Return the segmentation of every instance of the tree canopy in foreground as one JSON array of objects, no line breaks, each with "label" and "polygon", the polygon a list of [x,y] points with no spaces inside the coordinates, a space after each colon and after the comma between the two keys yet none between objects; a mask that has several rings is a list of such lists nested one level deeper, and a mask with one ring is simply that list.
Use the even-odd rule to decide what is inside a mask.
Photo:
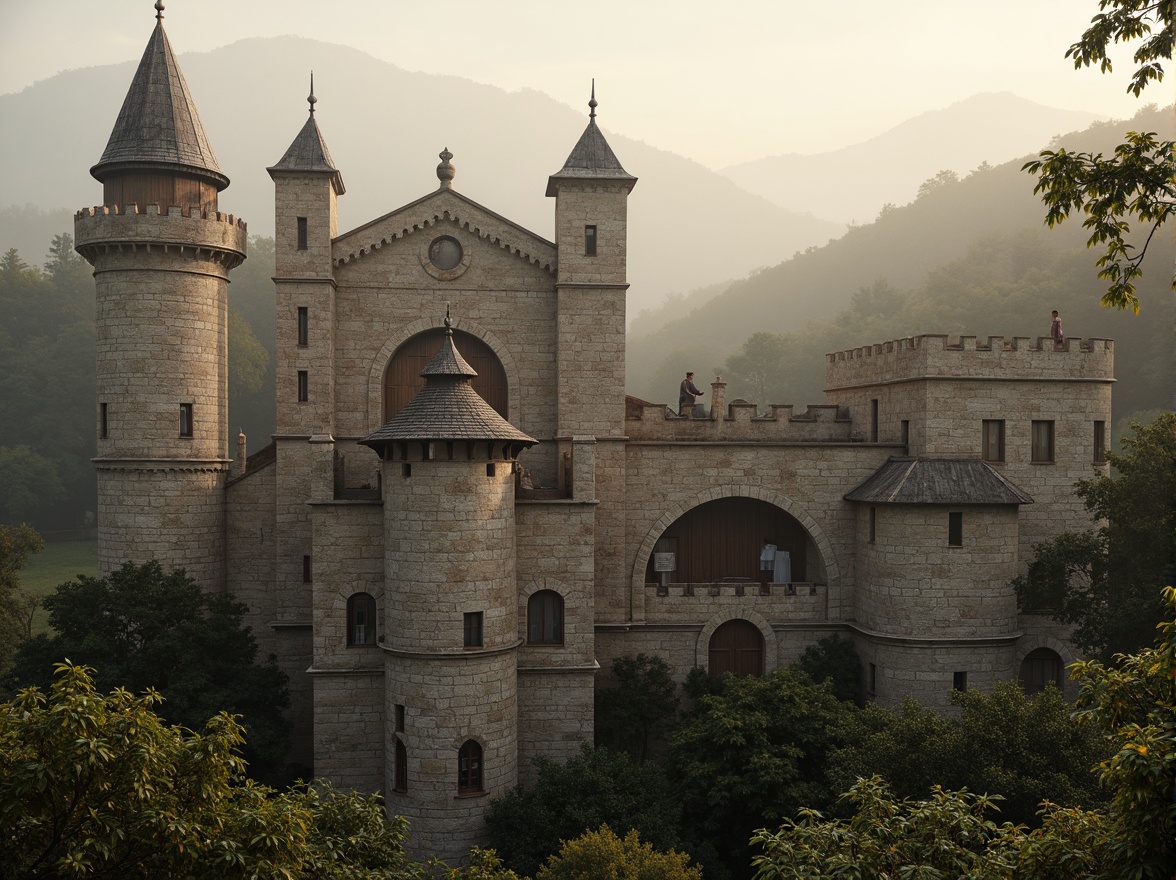
[{"label": "tree canopy in foreground", "polygon": [[[1107,307],[1140,311],[1135,282],[1142,274],[1141,265],[1156,234],[1176,211],[1176,164],[1173,141],[1160,139],[1154,132],[1129,132],[1111,156],[1062,149],[1042,152],[1038,159],[1025,164],[1024,170],[1039,177],[1035,189],[1047,208],[1046,223],[1052,227],[1078,211],[1085,215],[1083,226],[1089,231],[1088,246],[1105,249],[1097,261],[1100,277],[1110,283],[1101,303]],[[1098,13],[1080,39],[1066,53],[1078,69],[1098,64],[1104,73],[1113,71],[1108,49],[1113,44],[1139,41],[1132,56],[1136,66],[1126,90],[1138,97],[1149,84],[1163,80],[1162,62],[1171,58],[1173,45],[1173,0],[1100,0]]]}]

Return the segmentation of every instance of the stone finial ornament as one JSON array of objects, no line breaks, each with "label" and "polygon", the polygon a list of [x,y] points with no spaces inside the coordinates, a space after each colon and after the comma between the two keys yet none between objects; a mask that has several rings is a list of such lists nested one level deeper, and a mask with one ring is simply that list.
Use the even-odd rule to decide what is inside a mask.
[{"label": "stone finial ornament", "polygon": [[595,119],[596,115],[596,107],[599,105],[595,98],[594,78],[592,78],[591,95],[589,103],[590,111],[590,119]]},{"label": "stone finial ornament", "polygon": [[312,117],[315,110],[315,105],[317,102],[314,92],[314,82],[313,71],[310,72],[310,92],[308,96],[309,112]]},{"label": "stone finial ornament", "polygon": [[442,161],[437,167],[436,172],[442,189],[448,189],[452,188],[452,182],[456,173],[455,168],[450,161],[453,155],[446,147],[442,152],[438,154]]},{"label": "stone finial ornament", "polygon": [[161,21],[163,18],[164,3],[160,0],[156,0],[154,7],[156,11],[156,15],[157,21]]}]

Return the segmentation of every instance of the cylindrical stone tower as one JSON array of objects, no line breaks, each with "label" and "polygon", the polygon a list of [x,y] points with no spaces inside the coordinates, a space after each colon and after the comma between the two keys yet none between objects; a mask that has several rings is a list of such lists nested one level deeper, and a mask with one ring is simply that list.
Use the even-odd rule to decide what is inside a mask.
[{"label": "cylindrical stone tower", "polygon": [[460,858],[482,841],[482,819],[491,797],[506,793],[518,780],[516,653],[519,641],[515,563],[514,473],[518,453],[537,442],[512,426],[477,395],[469,381],[476,373],[454,348],[448,317],[445,343],[422,373],[427,385],[396,417],[362,442],[381,453],[385,532],[385,659],[387,746],[385,794],[390,811],[410,818],[411,851],[418,857]]},{"label": "cylindrical stone tower", "polygon": [[216,162],[162,26],[162,3],[156,3],[157,22],[101,160],[90,171],[104,186],[104,205],[78,212],[75,221],[76,250],[93,265],[96,282],[99,573],[106,574],[126,561],[158,560],[165,568],[184,568],[206,589],[221,589],[224,582],[224,486],[228,465],[227,420],[227,274],[245,259],[246,224],[217,211],[217,193],[229,184]]}]

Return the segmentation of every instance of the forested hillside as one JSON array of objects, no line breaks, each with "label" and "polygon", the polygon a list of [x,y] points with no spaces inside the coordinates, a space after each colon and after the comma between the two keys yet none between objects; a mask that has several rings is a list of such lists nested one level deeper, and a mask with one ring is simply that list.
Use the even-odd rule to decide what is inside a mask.
[{"label": "forested hillside", "polygon": [[[1116,338],[1116,418],[1132,411],[1170,406],[1173,385],[1172,328],[1176,312],[1170,284],[1174,249],[1171,235],[1156,236],[1139,293],[1144,304],[1141,316],[1113,312],[1097,305],[1105,285],[1096,278],[1095,253],[1087,250],[1081,222],[1072,220],[1050,231],[1043,226],[1044,208],[1032,191],[1034,180],[1021,171],[1022,159],[996,167],[978,169],[960,181],[944,174],[931,179],[911,205],[887,208],[872,224],[852,228],[844,237],[730,285],[718,296],[685,298],[637,318],[630,330],[627,388],[633,394],[654,401],[671,400],[686,368],[712,379],[714,371],[731,381],[727,396],[795,405],[821,402],[825,352],[920,333],[1040,336],[1048,331],[1050,309],[1061,310],[1069,336]],[[1101,123],[1059,139],[1069,149],[1110,151],[1126,130],[1173,131],[1172,110],[1152,107],[1127,122]],[[748,376],[765,372],[772,377],[767,388]],[[732,360],[756,333],[761,334],[740,359]]]}]

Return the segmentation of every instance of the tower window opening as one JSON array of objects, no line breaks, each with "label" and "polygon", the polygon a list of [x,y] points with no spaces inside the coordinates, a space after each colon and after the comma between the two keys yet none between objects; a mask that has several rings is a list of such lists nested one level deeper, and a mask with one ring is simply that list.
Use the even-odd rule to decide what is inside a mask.
[{"label": "tower window opening", "polygon": [[395,704],[395,713],[394,715],[395,731],[401,733],[405,732],[405,721],[406,713],[404,704]]},{"label": "tower window opening", "polygon": [[394,790],[398,792],[407,792],[408,786],[407,751],[403,741],[397,737],[395,749],[395,777]]},{"label": "tower window opening", "polygon": [[1032,424],[1031,445],[1031,461],[1037,463],[1053,463],[1055,459],[1055,445],[1054,420],[1033,420]]},{"label": "tower window opening", "polygon": [[374,597],[367,593],[360,592],[349,597],[347,601],[347,646],[374,645],[376,641],[376,605]]},{"label": "tower window opening", "polygon": [[308,250],[308,225],[306,217],[297,217],[297,250]]},{"label": "tower window opening", "polygon": [[193,403],[181,403],[179,406],[179,436],[182,438],[189,438],[193,437]]},{"label": "tower window opening", "polygon": [[308,402],[308,371],[302,370],[297,371],[297,398],[298,402]]},{"label": "tower window opening", "polygon": [[878,442],[879,436],[879,399],[871,399],[871,412],[870,435],[871,442]]},{"label": "tower window opening", "polygon": [[312,563],[310,554],[307,554],[302,556],[302,577],[303,583],[312,583]]},{"label": "tower window opening", "polygon": [[300,306],[297,309],[297,345],[304,346],[308,345],[308,307]]},{"label": "tower window opening", "polygon": [[459,753],[459,767],[458,792],[462,794],[482,792],[483,788],[482,760],[483,756],[481,745],[474,740],[467,740],[461,747]]},{"label": "tower window opening", "polygon": [[982,420],[982,460],[990,462],[1005,462],[1005,420]]},{"label": "tower window opening", "polygon": [[103,402],[99,404],[99,439],[108,439],[108,407],[107,403]]},{"label": "tower window opening", "polygon": [[563,625],[564,609],[564,600],[557,592],[550,590],[542,590],[535,593],[529,598],[527,611],[528,625],[528,643],[533,644],[562,645],[564,641]]},{"label": "tower window opening", "polygon": [[585,239],[585,256],[595,256],[597,253],[597,225],[586,225],[584,229]]},{"label": "tower window opening", "polygon": [[958,547],[963,545],[963,512],[949,512],[948,535],[948,545]]},{"label": "tower window opening", "polygon": [[1095,421],[1093,429],[1093,462],[1097,464],[1102,464],[1106,462],[1106,423],[1103,421]]},{"label": "tower window opening", "polygon": [[953,690],[962,691],[967,690],[967,671],[957,671],[953,673]]},{"label": "tower window opening", "polygon": [[876,508],[872,506],[869,509],[868,540],[872,545],[876,540],[876,523],[877,521]]},{"label": "tower window opening", "polygon": [[463,643],[464,647],[468,648],[483,647],[483,612],[464,612]]}]

